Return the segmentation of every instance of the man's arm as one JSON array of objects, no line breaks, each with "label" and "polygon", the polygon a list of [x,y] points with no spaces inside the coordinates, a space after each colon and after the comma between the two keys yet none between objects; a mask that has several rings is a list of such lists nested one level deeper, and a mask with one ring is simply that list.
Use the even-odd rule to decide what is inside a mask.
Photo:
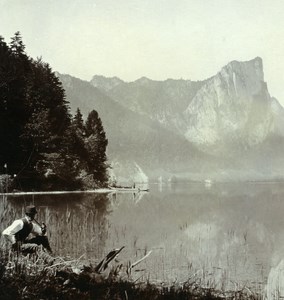
[{"label": "man's arm", "polygon": [[33,225],[32,232],[30,233],[32,233],[36,236],[41,235],[45,235],[43,234],[42,233],[41,227],[37,224],[33,222],[32,221]]},{"label": "man's arm", "polygon": [[15,220],[12,224],[3,231],[2,233],[13,245],[16,241],[15,234],[22,229],[24,225],[22,220]]}]

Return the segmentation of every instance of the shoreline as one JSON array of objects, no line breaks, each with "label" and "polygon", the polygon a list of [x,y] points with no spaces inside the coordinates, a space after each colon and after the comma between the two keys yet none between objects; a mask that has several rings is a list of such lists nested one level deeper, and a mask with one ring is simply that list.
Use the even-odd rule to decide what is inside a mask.
[{"label": "shoreline", "polygon": [[37,191],[19,192],[14,192],[0,193],[1,196],[13,196],[30,195],[39,195],[58,194],[70,194],[89,193],[109,193],[114,192],[114,190],[105,188],[107,189],[100,189],[80,191]]},{"label": "shoreline", "polygon": [[64,194],[74,194],[93,193],[108,193],[129,192],[136,193],[142,192],[146,192],[146,191],[142,189],[122,188],[98,188],[100,189],[86,190],[66,191],[36,191],[18,192],[14,192],[0,193],[0,196],[12,196],[31,195],[47,195],[51,194],[55,195]]}]

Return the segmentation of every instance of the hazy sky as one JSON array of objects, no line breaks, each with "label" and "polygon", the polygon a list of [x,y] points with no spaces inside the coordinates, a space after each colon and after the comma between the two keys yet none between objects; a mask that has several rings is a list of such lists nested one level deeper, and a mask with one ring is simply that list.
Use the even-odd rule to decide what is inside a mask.
[{"label": "hazy sky", "polygon": [[265,77],[271,95],[276,97],[284,105],[283,75],[284,71],[284,0],[279,0],[0,0],[0,33],[7,42],[16,31],[20,31],[23,37],[27,53],[34,58],[40,56],[51,65],[54,70],[88,80],[94,75],[117,76],[126,81],[133,81],[143,76],[162,81],[167,78],[201,80],[216,74],[224,65],[233,60],[249,60],[258,56],[263,57]]}]

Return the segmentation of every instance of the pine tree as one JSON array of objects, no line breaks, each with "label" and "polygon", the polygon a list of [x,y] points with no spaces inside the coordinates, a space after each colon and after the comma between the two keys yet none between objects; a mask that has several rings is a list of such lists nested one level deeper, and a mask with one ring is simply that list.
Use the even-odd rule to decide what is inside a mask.
[{"label": "pine tree", "polygon": [[1,136],[6,138],[1,151],[3,155],[2,158],[9,167],[9,172],[13,174],[23,167],[23,163],[25,159],[25,155],[22,151],[20,137],[23,131],[23,125],[28,117],[26,110],[26,84],[30,71],[30,62],[24,50],[25,49],[20,34],[16,33],[12,40],[9,50],[1,38],[1,55],[5,56],[1,60],[1,76],[0,74],[2,88],[1,95],[2,101],[4,105],[2,112],[3,116],[3,127]]},{"label": "pine tree", "polygon": [[79,108],[77,108],[76,113],[73,119],[73,124],[77,129],[82,131],[83,133],[84,131],[84,125],[83,116]]},{"label": "pine tree", "polygon": [[9,65],[11,52],[8,46],[1,35],[0,37],[0,143],[1,147],[0,148],[0,172],[6,172],[6,167],[4,170],[4,165],[7,163],[9,150],[8,142],[9,138],[9,129],[8,124],[9,114],[8,109],[9,87],[9,80],[10,75],[9,74],[10,70]]},{"label": "pine tree", "polygon": [[71,162],[74,158],[71,152],[72,150],[70,145],[71,141],[67,137],[70,135],[71,117],[67,103],[65,99],[65,94],[61,84],[48,64],[44,63],[40,58],[36,61],[32,61],[32,73],[28,85],[27,101],[30,118],[25,125],[25,131],[22,136],[24,145],[26,146],[26,152],[32,153],[32,158],[26,168],[26,172],[34,172],[35,177],[45,177],[52,178],[61,182],[65,185],[75,180],[76,174],[76,169]]},{"label": "pine tree", "polygon": [[107,160],[106,153],[106,149],[108,142],[102,123],[97,111],[93,110],[89,114],[87,118],[85,126],[86,130],[85,146],[87,150],[88,154],[88,171],[92,173],[94,178],[97,182],[101,184],[105,184],[107,180],[107,166],[106,162]]},{"label": "pine tree", "polygon": [[11,38],[10,47],[12,53],[18,56],[25,56],[25,46],[22,40],[22,37],[19,31],[17,31],[14,36],[14,37]]},{"label": "pine tree", "polygon": [[76,154],[77,158],[80,163],[82,171],[87,169],[87,163],[86,159],[88,156],[87,150],[86,150],[84,141],[86,133],[85,131],[85,127],[82,114],[79,108],[78,107],[76,113],[74,116],[72,120],[72,127],[71,125],[72,131],[71,136],[69,137],[72,145],[74,154]]}]

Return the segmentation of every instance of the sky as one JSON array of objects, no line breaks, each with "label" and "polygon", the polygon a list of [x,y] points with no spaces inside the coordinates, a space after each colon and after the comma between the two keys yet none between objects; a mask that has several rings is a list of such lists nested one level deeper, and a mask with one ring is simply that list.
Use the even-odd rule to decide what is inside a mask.
[{"label": "sky", "polygon": [[284,107],[283,75],[284,71],[284,0],[279,0],[0,0],[0,33],[7,43],[16,31],[21,31],[28,55],[34,58],[41,57],[56,71],[90,81],[93,75],[116,76],[126,81],[133,81],[144,76],[154,80],[177,79],[203,80],[214,75],[224,66],[232,60],[247,61],[259,56],[263,59],[265,79],[271,96],[276,97]]}]

